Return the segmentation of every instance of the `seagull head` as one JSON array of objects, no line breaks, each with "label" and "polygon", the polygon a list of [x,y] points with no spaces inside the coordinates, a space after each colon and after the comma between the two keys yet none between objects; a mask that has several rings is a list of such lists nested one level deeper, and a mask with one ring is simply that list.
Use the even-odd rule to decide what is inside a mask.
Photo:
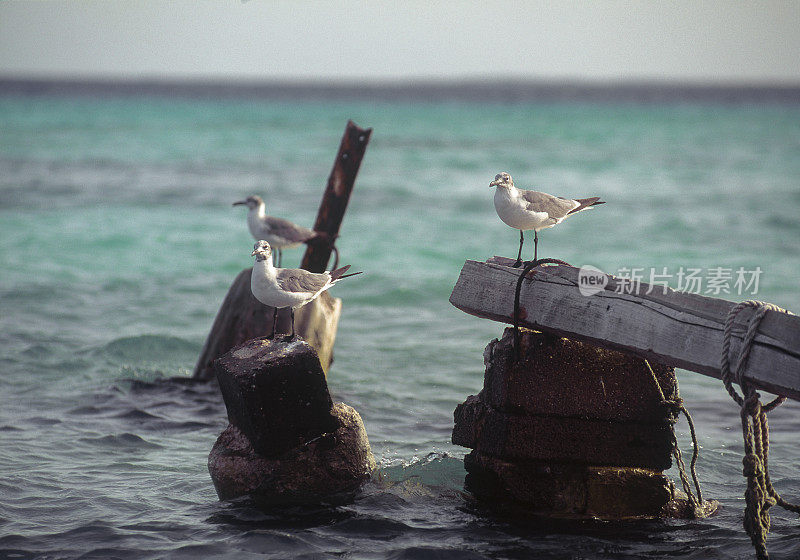
[{"label": "seagull head", "polygon": [[505,172],[501,172],[495,176],[494,180],[490,183],[489,187],[501,187],[508,188],[514,186],[513,180],[509,173]]},{"label": "seagull head", "polygon": [[254,249],[250,256],[256,256],[256,261],[259,261],[271,259],[272,253],[271,246],[267,241],[263,240],[258,240],[254,245]]},{"label": "seagull head", "polygon": [[253,195],[246,198],[246,199],[235,202],[232,204],[233,206],[240,205],[246,205],[250,209],[258,208],[259,206],[263,204],[263,200],[258,195]]}]

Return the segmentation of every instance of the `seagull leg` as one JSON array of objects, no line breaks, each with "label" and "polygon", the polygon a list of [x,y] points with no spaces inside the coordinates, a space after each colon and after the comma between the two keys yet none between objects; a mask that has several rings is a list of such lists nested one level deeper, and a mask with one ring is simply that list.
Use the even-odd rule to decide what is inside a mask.
[{"label": "seagull leg", "polygon": [[538,246],[538,231],[534,230],[535,234],[534,241],[534,262],[538,261],[537,260]]},{"label": "seagull leg", "polygon": [[271,340],[275,337],[276,325],[277,321],[278,309],[276,306],[274,309],[273,315],[273,319],[272,332],[267,338]]},{"label": "seagull leg", "polygon": [[293,306],[291,309],[290,307],[291,317],[292,331],[289,340],[293,340],[295,337],[295,323],[294,325],[295,313]]},{"label": "seagull leg", "polygon": [[517,260],[513,266],[515,268],[520,267],[522,264],[521,255],[524,239],[523,231],[521,229],[520,231],[520,242],[518,256]]}]

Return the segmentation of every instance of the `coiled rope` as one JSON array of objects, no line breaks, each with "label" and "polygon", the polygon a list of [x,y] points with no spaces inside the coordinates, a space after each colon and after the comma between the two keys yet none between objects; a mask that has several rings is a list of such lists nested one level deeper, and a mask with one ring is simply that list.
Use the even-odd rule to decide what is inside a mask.
[{"label": "coiled rope", "polygon": [[[725,325],[721,362],[722,381],[733,400],[739,405],[744,443],[743,474],[747,479],[747,488],[745,492],[745,508],[743,525],[752,542],[759,560],[769,560],[766,541],[770,526],[769,508],[777,504],[789,511],[800,514],[800,506],[785,501],[774,488],[770,479],[768,467],[769,445],[769,429],[766,414],[784,402],[787,397],[779,396],[768,404],[762,406],[759,393],[744,378],[744,370],[760,323],[767,311],[789,312],[773,304],[754,300],[747,300],[736,305],[728,314]],[[746,307],[756,308],[750,319],[735,368],[731,371],[729,358],[734,318]],[[743,395],[739,395],[733,385],[734,381],[741,387]]]}]

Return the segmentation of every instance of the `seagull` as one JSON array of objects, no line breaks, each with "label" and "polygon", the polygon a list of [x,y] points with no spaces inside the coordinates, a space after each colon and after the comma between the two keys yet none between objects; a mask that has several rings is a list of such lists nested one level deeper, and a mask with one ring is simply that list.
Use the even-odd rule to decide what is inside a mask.
[{"label": "seagull", "polygon": [[260,240],[255,243],[251,256],[255,256],[255,262],[251,275],[251,290],[255,298],[263,304],[274,307],[272,334],[268,338],[274,338],[278,309],[287,307],[291,308],[292,331],[290,339],[295,338],[294,317],[295,309],[299,308],[315,299],[341,279],[363,273],[361,272],[345,274],[350,267],[350,264],[329,272],[314,273],[301,269],[278,268],[273,265],[271,247],[268,241]]},{"label": "seagull", "polygon": [[261,197],[254,195],[233,203],[233,206],[245,204],[248,208],[247,222],[251,234],[255,240],[267,240],[277,251],[278,257],[277,266],[282,266],[282,248],[293,248],[319,237],[326,237],[326,234],[297,225],[286,219],[266,215],[264,202]]},{"label": "seagull", "polygon": [[496,187],[494,198],[494,205],[500,219],[509,226],[520,230],[520,246],[517,260],[513,266],[518,267],[522,265],[521,254],[524,240],[523,231],[532,229],[535,233],[534,242],[534,263],[537,259],[538,243],[538,231],[544,229],[552,227],[573,214],[603,203],[599,197],[593,197],[581,199],[568,199],[541,192],[519,189],[514,186],[513,180],[509,173],[503,172],[497,174],[489,186]]}]

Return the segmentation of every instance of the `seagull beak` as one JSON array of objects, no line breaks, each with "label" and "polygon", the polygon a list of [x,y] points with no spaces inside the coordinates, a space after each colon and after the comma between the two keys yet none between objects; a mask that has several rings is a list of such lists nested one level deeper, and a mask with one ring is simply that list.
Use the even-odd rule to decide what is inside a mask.
[{"label": "seagull beak", "polygon": [[248,203],[244,200],[240,200],[240,201],[235,202],[231,205],[233,206],[240,205],[245,205]]},{"label": "seagull beak", "polygon": [[256,248],[251,254],[251,256],[255,256],[257,254],[258,250]]},{"label": "seagull beak", "polygon": [[492,181],[489,185],[490,188],[498,186],[498,181],[494,180],[496,181]]}]

